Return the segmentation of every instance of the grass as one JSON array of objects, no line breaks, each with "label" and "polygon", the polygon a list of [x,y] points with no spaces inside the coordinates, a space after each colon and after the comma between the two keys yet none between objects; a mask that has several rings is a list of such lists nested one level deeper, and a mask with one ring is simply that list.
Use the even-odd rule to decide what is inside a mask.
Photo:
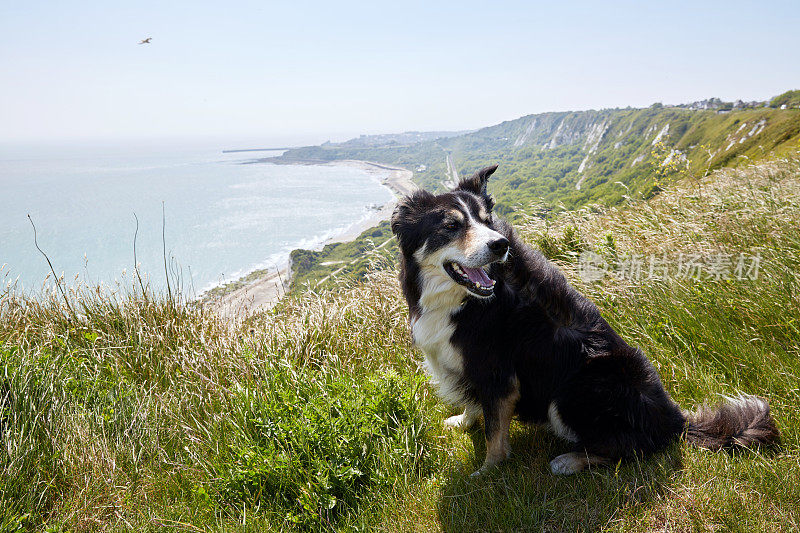
[{"label": "grass", "polygon": [[310,293],[303,302],[286,302],[281,313],[267,314],[232,325],[203,308],[184,302],[133,293],[111,295],[86,289],[73,293],[80,312],[71,317],[54,293],[40,300],[26,299],[8,288],[0,300],[2,361],[2,424],[6,444],[0,452],[0,522],[4,529],[46,527],[52,530],[155,529],[165,525],[211,524],[228,529],[240,524],[258,529],[307,528],[314,524],[356,524],[365,519],[353,511],[380,502],[395,490],[426,475],[438,453],[430,424],[439,418],[425,413],[438,407],[412,362],[397,353],[409,348],[396,321],[401,304],[397,293],[381,294],[373,287],[354,287],[348,294],[361,304],[355,308],[345,299],[331,304]]},{"label": "grass", "polygon": [[[613,208],[588,207],[551,218],[529,217],[518,225],[522,234],[558,261],[578,288],[591,296],[614,327],[654,361],[670,394],[685,407],[739,391],[769,398],[784,442],[773,452],[714,453],[677,443],[659,456],[564,478],[551,476],[546,462],[567,447],[542,429],[512,425],[513,458],[482,479],[468,477],[485,453],[480,428],[465,434],[444,431],[441,421],[450,411],[439,402],[418,369],[421,355],[410,346],[406,312],[392,267],[369,272],[364,281],[295,295],[268,313],[226,321],[198,304],[128,289],[114,293],[84,287],[72,289],[73,315],[54,291],[32,299],[10,287],[0,290],[0,531],[46,531],[283,531],[308,530],[451,531],[792,531],[800,528],[800,280],[800,162],[785,160],[714,173],[710,178],[671,185],[647,202],[630,201]],[[578,254],[591,249],[616,270],[638,256],[761,254],[758,279],[655,278],[608,275],[596,282],[581,281]]]}]

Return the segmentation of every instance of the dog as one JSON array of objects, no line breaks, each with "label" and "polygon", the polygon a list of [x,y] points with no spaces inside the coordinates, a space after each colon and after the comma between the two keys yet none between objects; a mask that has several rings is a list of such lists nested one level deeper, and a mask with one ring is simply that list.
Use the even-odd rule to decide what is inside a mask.
[{"label": "dog", "polygon": [[487,180],[497,167],[491,165],[460,181],[452,191],[436,195],[420,189],[399,201],[391,218],[391,228],[400,246],[400,284],[408,306],[413,342],[425,353],[425,365],[443,400],[463,408],[463,413],[444,420],[445,427],[469,429],[482,415],[486,445],[486,459],[474,476],[487,471],[509,456],[509,427],[513,416],[526,423],[548,424],[556,435],[574,444],[573,451],[555,457],[550,463],[552,474],[574,474],[590,466],[613,464],[620,460],[657,452],[682,435],[689,443],[715,450],[763,446],[778,442],[779,433],[765,400],[754,396],[729,397],[717,407],[704,406],[693,412],[682,411],[665,390],[655,368],[640,350],[627,344],[600,314],[596,306],[570,285],[559,269],[518,237],[511,226],[491,212],[495,203],[487,191]]}]

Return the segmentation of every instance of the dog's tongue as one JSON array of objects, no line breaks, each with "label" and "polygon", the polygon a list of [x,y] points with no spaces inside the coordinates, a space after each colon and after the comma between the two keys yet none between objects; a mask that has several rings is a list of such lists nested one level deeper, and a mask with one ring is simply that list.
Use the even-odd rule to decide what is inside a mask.
[{"label": "dog's tongue", "polygon": [[471,268],[462,266],[463,270],[471,281],[480,283],[480,285],[485,286],[491,286],[491,280],[483,269],[484,268]]}]

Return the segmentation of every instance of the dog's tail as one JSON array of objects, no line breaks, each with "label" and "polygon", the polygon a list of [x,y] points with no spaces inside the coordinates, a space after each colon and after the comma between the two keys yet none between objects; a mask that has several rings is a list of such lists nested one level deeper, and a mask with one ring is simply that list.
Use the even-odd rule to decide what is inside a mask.
[{"label": "dog's tail", "polygon": [[686,440],[691,444],[713,450],[743,448],[750,448],[773,445],[779,443],[779,431],[771,415],[767,401],[759,397],[748,395],[740,395],[736,397],[725,397],[724,401],[716,406],[702,405],[693,412],[685,412],[686,419],[685,432]]}]

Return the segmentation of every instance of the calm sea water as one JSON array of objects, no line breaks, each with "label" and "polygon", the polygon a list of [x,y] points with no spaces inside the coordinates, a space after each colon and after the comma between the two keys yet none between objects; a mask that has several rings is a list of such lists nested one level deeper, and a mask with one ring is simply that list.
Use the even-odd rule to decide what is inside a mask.
[{"label": "calm sea water", "polygon": [[90,283],[114,283],[126,271],[130,283],[134,264],[135,213],[139,220],[136,251],[141,271],[147,273],[152,286],[158,289],[165,287],[162,245],[162,207],[164,203],[166,247],[172,269],[181,272],[184,288],[197,294],[215,285],[237,278],[255,269],[270,268],[285,261],[291,249],[314,246],[368,216],[371,206],[392,200],[392,193],[373,177],[358,169],[344,167],[241,164],[270,153],[222,154],[220,149],[164,149],[31,147],[24,149],[0,147],[0,266],[0,282],[18,281],[26,292],[39,289],[50,270],[44,258],[36,249],[28,213],[36,224],[39,244],[48,255],[57,273],[63,272],[70,283],[76,277]]}]

